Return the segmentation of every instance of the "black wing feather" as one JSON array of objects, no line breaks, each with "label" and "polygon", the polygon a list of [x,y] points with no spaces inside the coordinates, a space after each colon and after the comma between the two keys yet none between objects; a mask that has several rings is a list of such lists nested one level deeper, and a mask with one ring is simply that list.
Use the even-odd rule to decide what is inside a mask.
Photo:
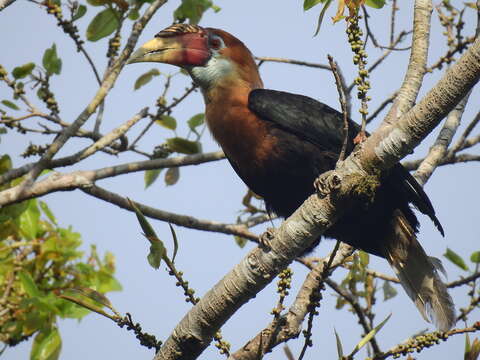
[{"label": "black wing feather", "polygon": [[[306,96],[271,90],[257,89],[250,92],[248,107],[255,113],[263,119],[272,122],[277,126],[302,138],[312,143],[322,150],[340,153],[344,137],[343,115],[327,105]],[[431,202],[421,186],[401,164],[397,164],[392,170],[386,181],[397,191],[401,193],[407,201],[411,203],[419,210],[430,217],[442,235],[444,235],[443,229],[436,216]],[[347,155],[353,150],[354,146],[353,140],[360,130],[360,126],[349,119],[349,128],[347,149]]]}]

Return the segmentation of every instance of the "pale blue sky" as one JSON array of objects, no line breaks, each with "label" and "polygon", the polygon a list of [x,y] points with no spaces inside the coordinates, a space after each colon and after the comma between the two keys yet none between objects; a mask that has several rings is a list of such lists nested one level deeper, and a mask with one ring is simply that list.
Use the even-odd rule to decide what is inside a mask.
[{"label": "pale blue sky", "polygon": [[[102,252],[110,249],[117,257],[117,276],[124,288],[122,292],[107,295],[121,313],[130,312],[146,331],[164,340],[191,305],[184,302],[182,292],[174,286],[175,281],[162,270],[154,271],[146,262],[148,246],[133,215],[110,204],[102,202],[77,191],[47,195],[45,199],[64,226],[71,225],[83,235],[85,249],[94,242]],[[220,13],[207,12],[200,25],[221,28],[237,36],[258,56],[274,56],[326,63],[326,55],[331,54],[339,63],[349,81],[355,76],[350,51],[345,43],[344,24],[331,25],[334,8],[326,17],[319,37],[312,37],[319,9],[304,13],[301,0],[227,1],[218,0],[216,4],[223,8]],[[65,121],[73,121],[96,91],[97,86],[86,62],[76,53],[74,44],[36,4],[18,1],[0,13],[0,62],[7,70],[30,61],[41,63],[42,52],[54,42],[63,63],[62,76],[53,78],[52,83]],[[149,190],[144,190],[142,173],[98,182],[109,190],[161,209],[224,222],[235,222],[245,187],[225,161],[183,169],[178,185],[166,188],[161,178]],[[422,230],[420,238],[429,255],[441,257],[447,246],[466,256],[478,248],[478,192],[479,164],[471,163],[440,168],[426,187],[447,234],[443,240],[428,220],[421,215]],[[63,342],[62,359],[151,358],[154,352],[140,346],[133,334],[96,315],[89,315],[79,323],[72,320],[60,321]],[[229,236],[176,228],[181,247],[176,262],[193,288],[201,295],[218,281],[253,245],[240,249]],[[125,69],[107,100],[102,132],[106,132],[124,122],[146,105],[152,107],[162,88],[161,78],[157,78],[139,91],[133,92],[133,83],[138,76],[154,67],[165,73],[177,71],[168,65],[136,64]],[[309,95],[339,109],[333,77],[326,71],[271,63],[263,65],[261,71],[266,87]],[[334,327],[341,337],[346,351],[353,349],[361,333],[355,318],[345,311],[335,312],[333,291],[327,290],[314,326],[314,346],[307,354],[306,359],[336,359]],[[377,323],[392,312],[392,317],[382,331],[378,341],[384,350],[428,326],[400,287],[399,296],[384,303],[379,293]],[[232,350],[240,347],[270,321],[269,311],[277,302],[274,283],[234,315],[222,330],[226,340],[232,343]],[[372,108],[399,87],[406,65],[406,52],[393,55],[372,78]],[[10,133],[2,137],[1,152],[12,154],[16,166],[26,162],[18,156],[29,142],[44,144],[53,139],[39,136],[23,137]],[[450,359],[463,357],[464,336],[459,336],[445,344],[422,352],[421,359]],[[180,1],[171,1],[159,11],[143,33],[140,44],[171,23],[171,13]],[[184,122],[191,116],[204,110],[200,93],[195,93],[172,114],[182,124],[179,134],[186,134]],[[116,158],[98,154],[79,165],[75,169],[93,169],[140,159],[132,154]],[[371,24],[382,44],[387,43],[390,7],[380,11],[371,10]],[[138,145],[147,152],[172,134],[166,130],[156,126]],[[86,48],[98,62],[99,69],[105,69],[106,39],[96,43],[86,43]],[[435,15],[430,63],[436,60],[445,48]],[[29,341],[5,352],[4,359],[27,359],[31,345]],[[410,29],[411,9],[402,4],[401,18],[397,22],[397,29]],[[478,109],[479,90],[475,90],[464,118],[467,123]],[[166,223],[151,221],[158,233],[171,248],[170,233]],[[190,80],[180,75],[174,82],[170,96],[179,96]],[[306,272],[304,268],[293,264],[294,281],[293,298]],[[464,307],[468,301],[465,290],[452,292],[457,307]],[[73,139],[58,156],[69,154],[87,142]],[[88,21],[96,12],[90,6],[87,16],[78,23],[83,35]],[[207,133],[204,137],[204,152],[218,148]],[[460,271],[444,260],[450,280],[457,278]],[[334,244],[325,240],[315,253],[324,256]],[[392,274],[383,260],[373,260],[374,268]],[[200,359],[222,358],[212,346]],[[415,152],[414,158],[425,155],[432,137]],[[289,345],[296,356],[304,341],[292,341]],[[268,358],[286,359],[279,346]],[[12,96],[3,84],[0,88],[0,100]],[[424,89],[428,89],[438,77],[427,75]],[[370,51],[370,60],[376,59],[380,51]],[[85,127],[93,128],[93,116]],[[136,126],[134,133],[144,127],[142,123]]]}]

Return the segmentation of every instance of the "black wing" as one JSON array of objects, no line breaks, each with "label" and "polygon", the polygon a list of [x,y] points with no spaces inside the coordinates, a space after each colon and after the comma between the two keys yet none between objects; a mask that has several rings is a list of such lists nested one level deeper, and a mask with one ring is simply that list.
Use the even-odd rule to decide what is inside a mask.
[{"label": "black wing", "polygon": [[[343,115],[335,109],[306,96],[271,90],[257,89],[250,92],[248,107],[255,113],[263,119],[272,122],[277,126],[310,142],[322,150],[328,150],[336,153],[340,153],[344,137]],[[392,170],[386,181],[408,201],[423,213],[430,217],[442,235],[444,235],[443,229],[435,214],[432,204],[421,186],[401,164],[397,164]],[[349,119],[349,130],[347,148],[347,155],[353,150],[354,146],[353,140],[360,130],[360,126]]]}]

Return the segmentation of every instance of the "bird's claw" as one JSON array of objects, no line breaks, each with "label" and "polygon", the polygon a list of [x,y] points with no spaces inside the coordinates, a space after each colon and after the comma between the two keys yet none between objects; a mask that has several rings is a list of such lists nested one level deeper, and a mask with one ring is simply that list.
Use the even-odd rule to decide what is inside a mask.
[{"label": "bird's claw", "polygon": [[260,235],[259,240],[260,246],[261,246],[266,250],[270,250],[271,248],[270,242],[273,240],[276,234],[276,229],[272,228],[267,228],[267,230],[265,232]]},{"label": "bird's claw", "polygon": [[314,182],[314,187],[320,197],[324,198],[328,195],[334,190],[340,189],[341,181],[341,177],[333,170],[324,173],[319,176]]}]

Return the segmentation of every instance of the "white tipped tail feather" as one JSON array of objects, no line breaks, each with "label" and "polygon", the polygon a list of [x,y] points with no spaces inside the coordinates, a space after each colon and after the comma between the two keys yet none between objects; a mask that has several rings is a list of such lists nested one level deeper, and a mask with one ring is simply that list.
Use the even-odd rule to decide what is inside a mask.
[{"label": "white tipped tail feather", "polygon": [[385,255],[388,261],[396,273],[404,289],[415,304],[425,320],[434,323],[438,330],[443,331],[447,331],[454,326],[456,320],[454,305],[445,285],[440,278],[437,270],[444,271],[439,259],[428,257],[418,241],[414,231],[401,212],[397,210],[394,217],[392,227],[394,231],[386,243]]}]

